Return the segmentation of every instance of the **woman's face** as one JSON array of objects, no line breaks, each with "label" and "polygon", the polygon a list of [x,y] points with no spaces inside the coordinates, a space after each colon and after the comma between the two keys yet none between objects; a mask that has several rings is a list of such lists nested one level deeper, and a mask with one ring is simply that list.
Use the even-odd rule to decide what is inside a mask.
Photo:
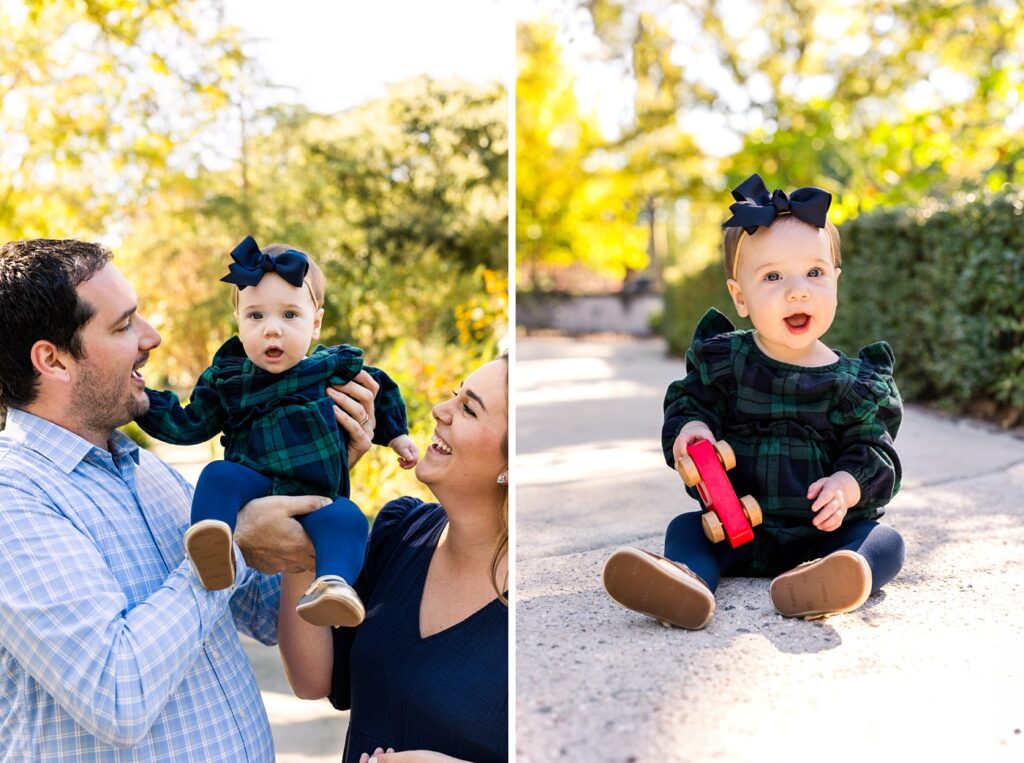
[{"label": "woman's face", "polygon": [[437,488],[468,494],[493,492],[500,496],[498,477],[507,473],[507,455],[502,451],[508,429],[507,382],[506,361],[498,360],[486,364],[469,375],[452,398],[435,406],[431,411],[436,423],[432,441],[416,468],[416,477],[437,493]]}]

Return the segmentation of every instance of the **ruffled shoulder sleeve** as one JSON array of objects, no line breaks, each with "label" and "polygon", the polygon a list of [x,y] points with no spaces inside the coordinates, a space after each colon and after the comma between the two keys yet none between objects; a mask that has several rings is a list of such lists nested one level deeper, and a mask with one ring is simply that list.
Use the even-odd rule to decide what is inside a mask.
[{"label": "ruffled shoulder sleeve", "polygon": [[683,426],[690,421],[701,421],[709,427],[716,437],[722,437],[722,424],[730,399],[734,399],[736,383],[733,367],[734,352],[742,340],[742,332],[737,332],[731,321],[716,309],[710,309],[698,322],[692,343],[686,355],[687,375],[669,385],[664,402],[664,420],[662,432],[662,444],[666,462],[670,467],[674,466],[673,445]]},{"label": "ruffled shoulder sleeve", "polygon": [[710,308],[697,324],[692,342],[686,356],[688,373],[699,373],[702,383],[712,384],[732,377],[732,361],[738,333],[736,328],[728,318],[716,309]]},{"label": "ruffled shoulder sleeve", "polygon": [[902,418],[902,401],[893,376],[895,360],[893,351],[887,342],[881,341],[868,345],[860,350],[855,367],[856,375],[843,396],[837,409],[836,423],[842,426],[862,423],[878,420],[893,438],[896,434]]},{"label": "ruffled shoulder sleeve", "polygon": [[220,347],[214,355],[210,368],[213,379],[218,382],[235,377],[241,373],[243,364],[247,359],[244,348],[238,336],[233,336]]},{"label": "ruffled shoulder sleeve", "polygon": [[349,345],[343,344],[332,346],[317,345],[311,357],[323,357],[329,369],[328,384],[334,385],[339,384],[344,384],[351,380],[362,370],[364,361],[363,349]]},{"label": "ruffled shoulder sleeve", "polygon": [[887,342],[878,342],[862,349],[852,367],[855,377],[830,415],[839,433],[839,455],[834,465],[834,471],[846,471],[856,479],[861,488],[861,501],[849,515],[851,519],[875,518],[901,487],[902,467],[893,442],[900,427],[903,409],[901,398],[893,377],[894,355]]}]

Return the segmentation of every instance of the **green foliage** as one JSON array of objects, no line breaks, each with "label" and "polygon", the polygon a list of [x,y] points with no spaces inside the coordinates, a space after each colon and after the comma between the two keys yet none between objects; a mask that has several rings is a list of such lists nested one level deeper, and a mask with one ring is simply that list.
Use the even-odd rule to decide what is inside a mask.
[{"label": "green foliage", "polygon": [[660,323],[660,333],[667,339],[669,352],[675,355],[683,355],[690,345],[697,322],[709,308],[714,307],[727,316],[739,328],[750,328],[750,322],[737,316],[726,285],[726,279],[721,261],[715,261],[680,282],[667,286],[664,295],[665,304]]},{"label": "green foliage", "polygon": [[[843,263],[839,286],[839,311],[824,342],[853,355],[864,345],[883,339],[890,343],[897,359],[896,378],[906,400],[934,402],[951,411],[991,414],[1001,410],[1003,423],[1016,423],[1024,410],[1024,303],[1021,299],[1021,285],[1024,281],[1024,191],[1006,190],[978,195],[963,193],[950,202],[929,201],[918,207],[887,209],[861,215],[841,225]],[[673,353],[682,354],[688,346],[697,320],[710,305],[719,308],[741,327],[749,327],[749,321],[738,322],[725,286],[721,264],[717,262],[668,289],[662,331]]]},{"label": "green foliage", "polygon": [[[871,210],[945,197],[965,188],[996,190],[1005,182],[1019,182],[1024,165],[1020,104],[1024,101],[1024,10],[1020,4],[994,0],[973,2],[819,3],[767,0],[759,3],[653,0],[579,0],[565,37],[569,51],[554,56],[535,45],[520,55],[519,114],[543,113],[554,92],[572,93],[572,73],[566,62],[579,58],[605,73],[617,70],[633,94],[616,137],[590,136],[586,150],[576,152],[580,168],[600,161],[620,200],[627,200],[634,215],[632,235],[644,236],[642,208],[662,210],[651,236],[656,264],[669,280],[690,274],[717,256],[718,226],[727,214],[728,190],[756,170],[771,188],[819,184],[833,192],[832,220],[837,224]],[[519,150],[520,177],[532,178],[532,167],[554,167],[568,184],[578,184],[585,173],[571,165],[572,154],[561,143],[537,141]],[[560,251],[574,263],[588,263],[583,251],[563,245],[563,227],[539,222],[528,241],[537,253]],[[517,220],[530,221],[529,207],[550,198],[558,201],[556,182],[539,182],[540,194],[523,184]],[[612,220],[597,216],[592,228],[572,234],[586,240],[612,234]],[[583,124],[575,100],[556,124]],[[542,84],[546,67],[551,85],[524,88],[525,74]],[[527,22],[519,30],[526,40],[540,22]],[[520,258],[533,257],[518,230]],[[572,207],[562,202],[553,207],[564,217]],[[673,213],[682,199],[687,209]]]},{"label": "green foliage", "polygon": [[517,40],[519,67],[517,82],[516,250],[519,285],[528,288],[544,287],[545,266],[583,263],[601,273],[622,278],[628,269],[641,269],[647,262],[645,230],[637,224],[645,200],[606,152],[594,118],[580,113],[573,87],[573,78],[562,62],[552,27],[544,23],[519,24]]},{"label": "green foliage", "polygon": [[1004,424],[1015,421],[1024,405],[1024,313],[1020,286],[1024,279],[1024,195],[1017,189],[991,193],[959,195],[953,201],[863,215],[842,225],[844,266],[840,282],[840,310],[828,342],[848,351],[880,338],[891,342],[897,359],[897,379],[907,399],[937,402],[955,411],[1005,412]]},{"label": "green foliage", "polygon": [[152,190],[169,164],[184,162],[191,140],[223,114],[238,74],[241,55],[236,30],[222,28],[215,22],[220,7],[216,0],[97,0],[83,3],[76,0],[33,0],[0,4],[0,231],[0,241],[40,237],[95,237],[104,233],[120,208]]}]

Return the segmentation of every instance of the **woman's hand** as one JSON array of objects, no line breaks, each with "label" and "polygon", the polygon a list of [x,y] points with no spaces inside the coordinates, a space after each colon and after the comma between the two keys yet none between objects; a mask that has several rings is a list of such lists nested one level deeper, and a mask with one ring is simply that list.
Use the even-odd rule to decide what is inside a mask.
[{"label": "woman's hand", "polygon": [[372,437],[375,427],[375,412],[373,402],[380,385],[365,371],[361,371],[351,381],[343,385],[328,387],[327,393],[334,402],[335,419],[348,435],[348,461],[350,469],[372,446]]},{"label": "woman's hand", "polygon": [[830,532],[840,527],[850,507],[857,505],[861,497],[861,490],[855,478],[847,472],[839,471],[829,477],[819,479],[809,486],[807,495],[808,499],[815,500],[810,509],[817,514],[811,522],[820,530]]},{"label": "woman's hand", "polygon": [[[440,753],[422,750],[395,752],[392,747],[385,751],[379,746],[372,755],[366,753],[360,754],[359,763],[459,763],[460,760]],[[468,763],[464,761],[460,763]]]},{"label": "woman's hand", "polygon": [[686,446],[702,439],[707,440],[713,443],[716,441],[714,436],[710,429],[704,422],[698,421],[689,421],[682,429],[676,439],[673,446],[673,457],[676,462],[686,454]]}]

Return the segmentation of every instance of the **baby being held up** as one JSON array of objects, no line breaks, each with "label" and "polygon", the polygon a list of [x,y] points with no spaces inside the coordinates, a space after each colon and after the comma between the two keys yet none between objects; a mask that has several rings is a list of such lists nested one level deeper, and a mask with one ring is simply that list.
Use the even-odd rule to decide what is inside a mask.
[{"label": "baby being held up", "polygon": [[[231,252],[230,273],[221,280],[235,285],[234,302],[239,335],[226,341],[196,384],[187,407],[182,408],[175,392],[146,390],[150,401],[149,412],[137,420],[142,430],[162,441],[183,445],[201,443],[223,431],[224,460],[210,463],[200,475],[193,500],[191,525],[185,535],[185,548],[205,588],[219,590],[237,583],[233,535],[238,511],[250,500],[267,495],[320,495],[334,500],[319,510],[298,517],[316,550],[316,579],[296,607],[299,614],[314,625],[353,626],[361,622],[366,611],[351,585],[361,569],[368,532],[367,519],[350,498],[346,431],[338,424],[328,387],[346,384],[364,369],[380,385],[374,401],[375,426],[372,442],[394,449],[404,470],[418,462],[418,448],[409,436],[405,405],[398,387],[383,371],[363,365],[363,351],[353,346],[317,346],[307,358],[310,345],[320,334],[326,281],[322,271],[302,252],[277,244],[262,251],[249,236]],[[369,426],[369,415],[360,424]]]}]

